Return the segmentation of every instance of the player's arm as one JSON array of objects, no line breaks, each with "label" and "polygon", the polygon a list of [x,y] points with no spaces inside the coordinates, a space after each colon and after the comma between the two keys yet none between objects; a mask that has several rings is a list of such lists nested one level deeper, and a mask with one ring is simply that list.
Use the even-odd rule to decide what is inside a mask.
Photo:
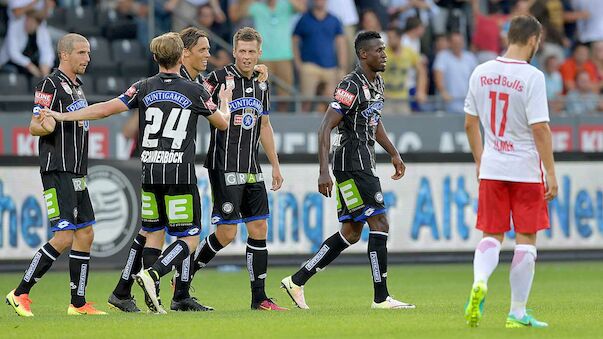
[{"label": "player's arm", "polygon": [[416,63],[415,64],[415,69],[417,73],[417,89],[416,98],[418,102],[422,103],[426,102],[427,98],[428,84],[428,79],[426,67],[422,57],[419,55]]},{"label": "player's arm", "polygon": [[551,201],[557,194],[558,186],[556,178],[552,142],[552,134],[548,122],[539,122],[531,125],[533,135],[537,150],[546,172],[546,182],[547,190],[545,194],[545,199]]},{"label": "player's arm", "polygon": [[375,137],[377,142],[382,146],[391,157],[391,160],[393,167],[394,165],[395,173],[390,177],[394,180],[398,180],[404,176],[405,172],[405,165],[401,157],[399,152],[393,144],[389,138],[387,134],[384,125],[380,119],[378,124]]},{"label": "player's arm", "polygon": [[269,115],[262,115],[261,118],[260,141],[272,167],[272,185],[271,190],[276,191],[280,189],[284,180],[281,173],[279,160],[275,145],[273,128],[270,122]]},{"label": "player's arm", "polygon": [[37,115],[32,115],[29,127],[30,134],[34,136],[44,136],[52,133],[56,126],[56,121],[49,117],[42,117],[41,115],[35,116]]},{"label": "player's arm", "polygon": [[93,120],[97,120],[105,118],[115,114],[121,113],[128,110],[129,108],[120,98],[115,98],[108,101],[97,103],[77,111],[62,113],[56,112],[46,109],[43,110],[44,114],[51,116],[57,121],[72,121]]},{"label": "player's arm", "polygon": [[465,123],[464,125],[468,140],[471,151],[478,170],[478,177],[479,175],[479,169],[481,162],[481,158],[483,151],[483,145],[481,132],[479,127],[480,123],[478,116],[470,114],[465,114]]},{"label": "player's arm", "polygon": [[327,197],[331,197],[331,193],[333,184],[329,171],[329,156],[331,144],[331,131],[339,124],[343,117],[342,113],[338,112],[332,107],[333,102],[328,108],[319,128],[318,133],[318,140],[319,144],[318,147],[319,163],[320,169],[318,183],[318,189],[320,193]]}]

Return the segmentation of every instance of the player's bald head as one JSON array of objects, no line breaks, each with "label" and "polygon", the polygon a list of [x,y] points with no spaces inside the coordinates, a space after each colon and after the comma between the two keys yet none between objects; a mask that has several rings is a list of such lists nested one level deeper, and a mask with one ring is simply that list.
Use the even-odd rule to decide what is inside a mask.
[{"label": "player's bald head", "polygon": [[73,50],[75,45],[80,42],[88,43],[88,40],[83,36],[79,34],[73,33],[69,33],[64,36],[58,41],[57,48],[57,52],[59,56],[63,53],[70,54]]}]

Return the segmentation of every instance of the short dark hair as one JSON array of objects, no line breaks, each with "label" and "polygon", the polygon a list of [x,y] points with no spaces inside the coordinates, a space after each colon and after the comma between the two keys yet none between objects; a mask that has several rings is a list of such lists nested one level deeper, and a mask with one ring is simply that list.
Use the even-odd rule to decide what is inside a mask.
[{"label": "short dark hair", "polygon": [[406,20],[405,28],[404,26],[404,31],[407,32],[423,25],[423,24],[420,18],[416,17],[411,17]]},{"label": "short dark hair", "polygon": [[510,44],[526,45],[529,39],[534,36],[539,37],[542,32],[542,26],[538,20],[534,17],[530,15],[523,15],[519,16],[515,16],[511,21],[509,30],[507,35],[509,43]]},{"label": "short dark hair", "polygon": [[207,33],[200,29],[196,27],[189,27],[184,29],[179,33],[184,45],[184,48],[189,49],[189,50],[196,45],[199,39],[203,37],[208,38]]},{"label": "short dark hair", "polygon": [[153,39],[150,44],[150,49],[157,63],[161,66],[169,69],[177,65],[181,58],[184,45],[179,34],[174,32],[168,32]]},{"label": "short dark hair", "polygon": [[366,31],[360,33],[356,36],[354,44],[356,55],[359,56],[360,50],[366,48],[367,42],[376,39],[381,39],[381,35],[377,32],[373,31]]},{"label": "short dark hair", "polygon": [[244,41],[248,42],[252,41],[256,41],[258,42],[258,46],[261,46],[262,42],[262,37],[258,31],[253,28],[249,27],[244,27],[236,31],[236,32],[233,37],[233,45],[236,49],[237,43],[239,41]]}]

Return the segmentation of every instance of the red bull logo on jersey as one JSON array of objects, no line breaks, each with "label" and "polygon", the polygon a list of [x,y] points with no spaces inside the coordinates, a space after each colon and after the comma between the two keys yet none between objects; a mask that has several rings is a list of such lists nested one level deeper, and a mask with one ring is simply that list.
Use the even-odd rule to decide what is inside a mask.
[{"label": "red bull logo on jersey", "polygon": [[189,107],[192,103],[192,101],[182,94],[177,92],[171,91],[165,91],[157,90],[159,91],[154,91],[146,95],[143,99],[144,104],[148,107],[152,104],[156,102],[171,102],[176,104],[183,108]]},{"label": "red bull logo on jersey", "polygon": [[509,88],[515,90],[519,92],[523,92],[524,85],[521,81],[516,79],[514,80],[509,79],[505,76],[499,75],[495,77],[481,76],[480,79],[480,85],[483,86],[497,85]]}]

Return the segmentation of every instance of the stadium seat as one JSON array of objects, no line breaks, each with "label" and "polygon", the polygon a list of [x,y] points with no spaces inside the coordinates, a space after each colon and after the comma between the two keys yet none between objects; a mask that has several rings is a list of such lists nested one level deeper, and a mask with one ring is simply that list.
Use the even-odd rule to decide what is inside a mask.
[{"label": "stadium seat", "polygon": [[16,73],[5,73],[0,75],[0,81],[3,85],[2,94],[5,95],[21,95],[25,94],[30,93],[29,83],[28,78],[24,75]]},{"label": "stadium seat", "polygon": [[118,14],[115,10],[110,9],[110,10],[97,12],[97,24],[102,30],[105,37],[110,40],[123,39],[136,39],[137,35],[137,23],[132,18]]},{"label": "stadium seat", "polygon": [[48,25],[53,27],[62,29],[66,29],[66,16],[67,8],[55,7],[51,15],[47,20]]},{"label": "stadium seat", "polygon": [[115,77],[109,76],[111,77],[101,77],[97,78],[95,85],[96,89],[96,94],[103,95],[118,95],[122,93],[127,89],[125,82],[123,78]]},{"label": "stadium seat", "polygon": [[97,36],[101,35],[101,29],[96,23],[95,17],[94,8],[90,7],[81,7],[79,6],[68,9],[66,16],[66,26],[69,31],[81,34],[87,37],[92,36]]},{"label": "stadium seat", "polygon": [[127,59],[134,60],[140,60],[142,57],[142,50],[139,42],[135,40],[120,39],[112,42],[112,50],[113,60],[120,63]]},{"label": "stadium seat", "polygon": [[91,49],[90,62],[87,69],[87,73],[99,75],[112,76],[119,75],[119,69],[117,63],[114,63],[112,59],[110,45],[106,39],[102,37],[91,37],[89,40]]},{"label": "stadium seat", "polygon": [[147,76],[149,71],[149,66],[147,61],[143,59],[125,59],[120,63],[121,75],[129,78],[136,77],[143,78]]}]

